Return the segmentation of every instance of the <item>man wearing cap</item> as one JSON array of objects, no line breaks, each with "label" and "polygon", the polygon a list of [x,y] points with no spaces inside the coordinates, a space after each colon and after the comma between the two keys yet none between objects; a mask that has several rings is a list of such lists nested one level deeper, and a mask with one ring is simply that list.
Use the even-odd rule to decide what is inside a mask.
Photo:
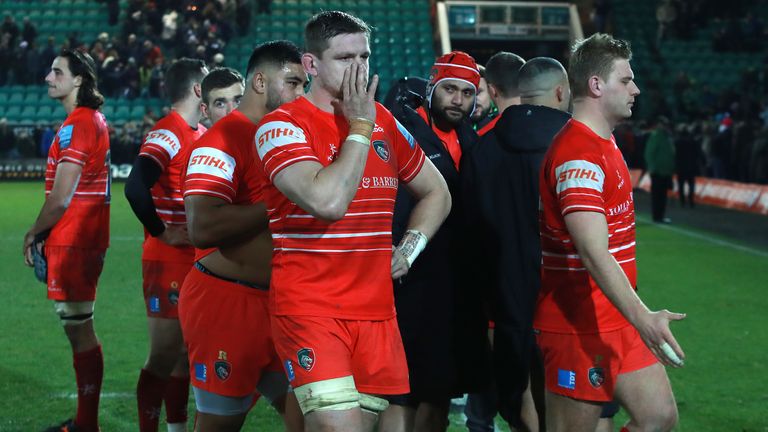
[{"label": "man wearing cap", "polygon": [[[423,105],[419,107],[402,107],[400,121],[415,138],[427,156],[438,169],[447,183],[454,205],[445,222],[406,276],[395,281],[395,301],[409,369],[411,392],[390,402],[407,412],[416,431],[445,430],[450,399],[463,393],[483,389],[469,388],[470,384],[480,386],[488,381],[483,377],[465,376],[464,372],[474,373],[476,369],[489,370],[481,367],[483,359],[470,359],[469,356],[482,355],[488,352],[479,300],[480,296],[465,295],[462,291],[467,285],[459,283],[461,263],[459,233],[465,231],[460,227],[459,170],[460,158],[478,141],[469,118],[475,108],[480,75],[474,59],[466,53],[454,51],[437,59],[431,72]],[[402,187],[398,192],[393,225],[393,241],[396,245],[404,233],[407,222],[411,216],[414,200]]]}]

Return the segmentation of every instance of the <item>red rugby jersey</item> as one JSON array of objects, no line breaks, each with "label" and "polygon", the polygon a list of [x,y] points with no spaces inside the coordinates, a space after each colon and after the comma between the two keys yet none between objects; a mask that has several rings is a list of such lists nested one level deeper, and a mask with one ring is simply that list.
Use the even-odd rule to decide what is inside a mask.
[{"label": "red rugby jersey", "polygon": [[[258,126],[238,110],[235,110],[215,124],[197,141],[190,148],[188,162],[183,178],[184,197],[191,195],[205,195],[225,200],[229,203],[246,205],[256,203],[262,200],[263,175],[258,165],[253,139]],[[199,260],[217,249],[215,248],[197,249],[195,259]]]},{"label": "red rugby jersey", "polygon": [[[148,133],[139,151],[139,156],[149,157],[157,163],[163,171],[160,177],[151,190],[153,201],[158,215],[164,223],[172,225],[181,225],[186,224],[186,219],[181,188],[181,176],[182,170],[186,165],[186,148],[194,143],[207,129],[201,124],[197,124],[197,128],[191,128],[177,112],[173,111],[169,115],[159,120]],[[190,246],[186,247],[175,247],[167,244],[145,232],[145,238],[142,259],[171,262],[192,262],[194,255],[194,248]]]},{"label": "red rugby jersey", "polygon": [[274,251],[272,263],[271,296],[272,313],[279,315],[301,315],[324,316],[345,319],[380,320],[391,318],[395,315],[391,277],[391,233],[393,212],[398,183],[411,181],[419,172],[425,161],[425,155],[413,138],[382,105],[376,104],[377,115],[369,153],[361,183],[344,217],[339,221],[331,223],[317,219],[286,198],[272,183],[276,174],[286,167],[301,161],[314,161],[326,166],[335,159],[350,129],[346,119],[321,110],[302,97],[263,117],[256,134],[256,150],[269,182],[264,191],[265,200],[269,209]]},{"label": "red rugby jersey", "polygon": [[604,213],[608,225],[609,251],[621,266],[632,286],[636,287],[635,234],[634,205],[629,171],[614,139],[603,139],[581,122],[571,119],[558,134],[546,155],[540,174],[540,229],[542,249],[542,283],[538,300],[534,326],[542,330],[565,333],[591,333],[616,330],[629,324],[617,308],[613,305],[586,270],[565,226],[564,216],[570,213],[584,211]]},{"label": "red rugby jersey", "polygon": [[109,243],[109,222],[111,189],[111,177],[109,135],[106,120],[101,112],[85,107],[77,107],[68,116],[58,131],[48,152],[45,189],[46,197],[51,193],[58,165],[63,162],[75,163],[82,166],[82,172],[70,205],[62,217],[52,229],[46,243],[52,246],[71,246],[85,248],[106,249]]}]

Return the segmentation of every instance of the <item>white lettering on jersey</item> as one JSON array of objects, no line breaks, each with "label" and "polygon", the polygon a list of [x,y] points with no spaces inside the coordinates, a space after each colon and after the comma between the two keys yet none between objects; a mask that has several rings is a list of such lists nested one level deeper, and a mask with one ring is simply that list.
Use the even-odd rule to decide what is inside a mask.
[{"label": "white lettering on jersey", "polygon": [[159,129],[157,130],[153,130],[149,132],[144,142],[146,144],[153,144],[159,146],[164,149],[171,159],[177,154],[181,146],[179,139],[174,133],[169,130],[163,129]]},{"label": "white lettering on jersey", "polygon": [[256,133],[255,142],[260,159],[264,159],[265,155],[273,149],[283,146],[293,144],[303,144],[307,142],[303,130],[291,123],[280,121],[271,121],[259,127]]},{"label": "white lettering on jersey", "polygon": [[232,182],[236,163],[235,159],[224,151],[210,147],[201,147],[195,149],[191,154],[188,166],[187,175],[196,174],[202,174],[211,175]]},{"label": "white lettering on jersey", "polygon": [[605,175],[602,169],[597,165],[588,161],[582,160],[572,160],[564,163],[555,169],[555,174],[557,178],[557,186],[556,191],[559,194],[568,189],[575,188],[586,188],[595,190],[602,193]]}]

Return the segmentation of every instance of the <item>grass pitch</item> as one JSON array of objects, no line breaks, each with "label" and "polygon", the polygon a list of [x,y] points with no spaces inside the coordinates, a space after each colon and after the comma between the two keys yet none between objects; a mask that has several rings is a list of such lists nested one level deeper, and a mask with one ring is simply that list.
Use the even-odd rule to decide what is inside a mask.
[{"label": "grass pitch", "polygon": [[[680,227],[668,228],[649,224],[641,217],[638,223],[638,258],[640,295],[652,309],[663,308],[689,314],[685,321],[673,325],[673,331],[686,352],[686,367],[669,371],[680,412],[678,431],[768,431],[768,379],[767,368],[768,328],[765,312],[768,308],[765,272],[768,267],[768,251],[734,247],[723,241],[713,242],[710,235]],[[22,237],[36,216],[43,199],[43,187],[41,183],[0,183],[3,201],[0,217],[0,297],[6,300],[0,317],[0,377],[0,432],[37,431],[73,415],[76,401],[70,349],[50,302],[45,299],[45,287],[35,280],[31,270],[24,266],[21,254]],[[137,431],[135,385],[147,351],[147,337],[142,295],[140,262],[142,231],[122,195],[122,184],[115,184],[112,209],[111,244],[99,286],[96,314],[96,328],[104,348],[105,370],[100,416],[102,431]],[[265,403],[259,401],[243,429],[247,431],[281,431],[280,419]],[[465,430],[458,415],[452,415],[451,431]],[[194,405],[190,399],[190,413],[194,413]],[[626,417],[620,414],[617,423]]]}]

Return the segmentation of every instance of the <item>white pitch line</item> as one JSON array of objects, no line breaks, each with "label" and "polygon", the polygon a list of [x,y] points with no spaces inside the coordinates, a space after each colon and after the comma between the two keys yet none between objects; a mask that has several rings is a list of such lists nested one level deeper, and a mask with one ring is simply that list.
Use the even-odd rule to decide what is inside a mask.
[{"label": "white pitch line", "polygon": [[[768,257],[768,252],[722,240],[710,237],[690,230],[667,224],[662,224],[654,223],[655,226],[693,238],[730,248],[762,257]],[[648,218],[638,216],[637,219],[647,223],[652,223]]]},{"label": "white pitch line", "polygon": [[[125,399],[135,397],[135,393],[119,392],[107,392],[99,394],[101,399]],[[76,393],[65,392],[67,393],[59,393],[54,395],[54,397],[59,398],[75,399],[79,396]]]}]

